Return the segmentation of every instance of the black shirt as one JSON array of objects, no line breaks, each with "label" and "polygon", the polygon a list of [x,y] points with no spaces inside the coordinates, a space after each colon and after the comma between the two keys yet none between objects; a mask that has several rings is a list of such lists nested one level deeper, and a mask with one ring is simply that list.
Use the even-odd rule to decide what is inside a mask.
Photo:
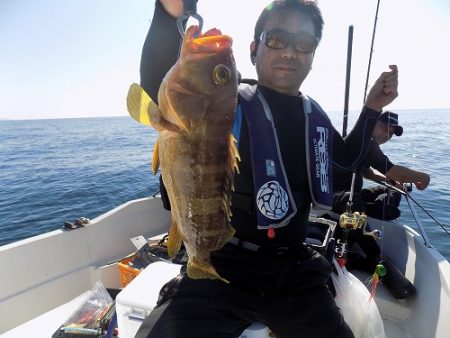
[{"label": "black shirt", "polygon": [[[306,163],[305,158],[305,140],[304,136],[305,120],[301,96],[291,96],[282,94],[263,86],[258,86],[258,90],[263,95],[271,110],[277,134],[282,159],[291,190],[302,192],[305,198],[302,205],[297,205],[298,210],[288,226],[276,229],[276,235],[274,239],[268,239],[267,230],[256,230],[256,213],[232,206],[232,224],[236,231],[236,237],[261,244],[274,245],[286,245],[299,243],[299,239],[304,239],[306,235],[306,227],[303,226],[308,218],[310,202]],[[244,118],[241,129],[239,148],[240,157],[239,168],[240,174],[235,176],[235,190],[250,197],[254,200],[254,191],[249,138],[247,126]]]},{"label": "black shirt", "polygon": [[[236,231],[236,237],[259,244],[265,244],[286,246],[295,245],[304,241],[306,236],[306,227],[311,201],[307,175],[305,144],[305,121],[301,96],[291,96],[279,93],[263,86],[257,87],[263,95],[271,110],[279,142],[281,154],[291,190],[295,196],[297,191],[302,197],[297,205],[297,213],[286,227],[276,229],[276,235],[274,239],[269,239],[266,230],[257,230],[256,214],[232,206],[232,224]],[[177,59],[181,38],[176,25],[176,19],[167,14],[160,3],[156,1],[155,11],[151,26],[144,44],[141,61],[141,85],[156,102],[159,87],[164,76]],[[337,166],[342,170],[352,170],[358,165],[369,144],[372,131],[378,117],[379,113],[365,107],[353,129],[344,140],[333,127],[333,150],[332,154],[333,166]],[[239,193],[245,194],[254,199],[253,183],[249,141],[247,126],[243,118],[239,148],[241,159],[239,164],[240,174],[235,176],[235,190]]]}]

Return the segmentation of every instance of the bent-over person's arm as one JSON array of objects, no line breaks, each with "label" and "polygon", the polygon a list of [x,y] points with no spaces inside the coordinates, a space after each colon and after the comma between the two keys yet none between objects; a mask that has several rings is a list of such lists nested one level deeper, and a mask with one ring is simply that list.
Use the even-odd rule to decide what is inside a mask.
[{"label": "bent-over person's arm", "polygon": [[405,167],[398,165],[394,165],[390,170],[386,172],[386,176],[391,179],[392,179],[401,183],[414,183],[419,190],[424,190],[428,185],[430,180],[430,176],[428,174]]}]

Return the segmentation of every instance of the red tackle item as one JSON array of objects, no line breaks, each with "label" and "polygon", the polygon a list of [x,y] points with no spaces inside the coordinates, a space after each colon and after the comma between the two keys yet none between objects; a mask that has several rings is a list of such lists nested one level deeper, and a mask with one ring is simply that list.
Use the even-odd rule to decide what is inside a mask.
[{"label": "red tackle item", "polygon": [[336,260],[339,266],[342,268],[346,265],[346,258],[342,257],[336,257]]},{"label": "red tackle item", "polygon": [[271,239],[275,238],[275,229],[271,227],[269,227],[267,233],[268,238]]}]

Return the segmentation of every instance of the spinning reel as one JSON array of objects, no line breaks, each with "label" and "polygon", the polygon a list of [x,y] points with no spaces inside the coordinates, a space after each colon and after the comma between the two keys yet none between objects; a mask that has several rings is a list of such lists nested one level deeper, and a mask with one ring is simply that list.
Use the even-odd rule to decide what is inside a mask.
[{"label": "spinning reel", "polygon": [[342,238],[337,240],[336,247],[336,257],[338,261],[341,266],[345,265],[346,260],[348,235],[349,235],[350,231],[354,231],[362,228],[363,236],[369,236],[378,241],[381,237],[381,231],[377,230],[369,231],[367,229],[367,216],[364,212],[352,211],[352,203],[354,188],[355,172],[352,179],[352,183],[349,200],[346,206],[346,211],[340,215],[339,222],[339,226],[343,229],[343,234]]}]

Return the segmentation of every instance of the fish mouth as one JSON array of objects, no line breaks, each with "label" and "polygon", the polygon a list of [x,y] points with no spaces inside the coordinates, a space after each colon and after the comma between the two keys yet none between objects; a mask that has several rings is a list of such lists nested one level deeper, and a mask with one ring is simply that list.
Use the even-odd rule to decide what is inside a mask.
[{"label": "fish mouth", "polygon": [[215,28],[211,29],[198,37],[194,36],[199,33],[199,27],[193,26],[189,28],[187,33],[195,44],[206,48],[221,49],[231,48],[233,40],[230,36],[221,34],[221,31]]}]

